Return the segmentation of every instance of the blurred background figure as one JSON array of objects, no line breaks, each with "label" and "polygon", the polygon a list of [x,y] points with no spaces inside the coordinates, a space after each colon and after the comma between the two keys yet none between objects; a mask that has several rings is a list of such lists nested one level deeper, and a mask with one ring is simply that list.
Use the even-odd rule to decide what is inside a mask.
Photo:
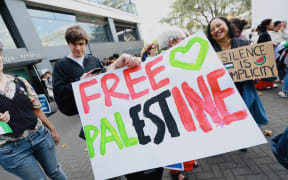
[{"label": "blurred background figure", "polygon": [[42,72],[42,80],[45,86],[49,96],[52,99],[54,99],[53,90],[52,77],[52,73],[47,69],[43,69]]},{"label": "blurred background figure", "polygon": [[257,43],[267,42],[272,40],[270,34],[267,32],[270,31],[274,28],[273,27],[272,19],[264,19],[257,28],[259,35],[259,39],[258,37]]},{"label": "blurred background figure", "polygon": [[231,18],[229,21],[231,22],[234,32],[234,36],[238,38],[247,39],[244,35],[242,35],[243,30],[244,28],[248,23],[248,21],[244,19],[236,18]]},{"label": "blurred background figure", "polygon": [[109,58],[105,57],[104,59],[103,57],[104,66],[106,66],[106,67],[110,65],[111,64],[109,60]]},{"label": "blurred background figure", "polygon": [[[264,19],[257,28],[259,31],[259,37],[257,43],[262,43],[267,42],[272,40],[269,32],[270,31],[274,28],[273,27],[272,19]],[[256,89],[259,90],[270,88],[273,88],[274,84],[273,81],[266,81],[260,80],[255,86]],[[257,93],[260,95],[262,95],[262,92]]]},{"label": "blurred background figure", "polygon": [[256,44],[258,40],[259,37],[257,29],[251,29],[251,33],[249,35],[249,39],[248,39],[251,44]]},{"label": "blurred background figure", "polygon": [[286,34],[284,27],[284,26],[281,21],[278,20],[274,22],[273,25],[272,31],[269,31],[269,33],[271,37],[273,43],[275,47],[279,45],[281,43],[286,41],[287,39],[288,41],[288,34]]},{"label": "blurred background figure", "polygon": [[158,48],[157,44],[153,43],[151,45],[150,43],[147,47],[147,53],[148,57],[153,57],[157,55],[158,55]]},{"label": "blurred background figure", "polygon": [[162,50],[166,50],[176,45],[187,37],[187,36],[184,31],[179,28],[176,28],[174,27],[160,34],[158,38],[159,49]]},{"label": "blurred background figure", "polygon": [[112,62],[112,63],[116,61],[119,57],[119,54],[115,53],[114,53],[112,57],[113,57]]}]

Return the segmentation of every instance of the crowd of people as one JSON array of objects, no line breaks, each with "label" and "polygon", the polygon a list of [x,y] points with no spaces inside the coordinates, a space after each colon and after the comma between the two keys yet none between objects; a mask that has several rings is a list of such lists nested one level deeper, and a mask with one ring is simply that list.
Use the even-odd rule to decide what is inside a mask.
[{"label": "crowd of people", "polygon": [[[0,165],[9,172],[23,179],[45,179],[45,174],[52,179],[68,179],[57,160],[54,145],[58,144],[60,139],[55,128],[43,113],[40,108],[40,103],[35,92],[29,83],[23,78],[11,76],[3,73],[3,64],[1,59],[2,55],[3,46],[0,42],[0,121],[7,123],[12,128],[13,133],[4,134],[0,135]],[[45,83],[50,92],[62,113],[68,116],[76,115],[78,112],[74,97],[71,83],[103,73],[112,70],[124,67],[132,68],[140,65],[141,61],[148,61],[162,52],[176,45],[189,36],[188,32],[175,27],[167,30],[160,35],[155,42],[150,44],[142,50],[141,57],[137,57],[127,54],[114,54],[109,58],[104,58],[103,61],[92,55],[85,55],[85,50],[88,43],[88,35],[79,25],[69,27],[66,31],[65,38],[70,50],[70,54],[57,61],[54,66],[53,73],[53,82],[51,86],[51,72],[43,72],[43,80]],[[228,20],[224,17],[215,17],[208,23],[206,34],[208,39],[216,52],[227,50],[251,44],[272,41],[275,49],[275,57],[277,61],[279,73],[279,80],[283,82],[283,89],[278,93],[282,97],[288,97],[288,59],[286,55],[288,51],[288,36],[286,26],[286,21],[273,21],[270,19],[264,19],[257,28],[257,35],[254,33],[247,37],[242,34],[244,27],[248,23],[246,20],[235,18]],[[271,78],[263,79],[249,80],[235,83],[236,87],[256,122],[259,126],[266,125],[269,121],[259,95],[255,89],[273,88],[275,79]],[[281,164],[287,168],[287,146],[288,129],[283,134],[279,135],[273,139],[273,152]],[[163,168],[156,168],[126,175],[127,180],[152,179],[162,179]],[[187,175],[182,171],[170,171],[173,178],[179,180],[188,179]],[[198,166],[197,161],[192,161],[184,162],[184,169],[189,171]],[[80,128],[79,137],[86,139],[82,128]],[[247,148],[240,151],[246,152]]]}]

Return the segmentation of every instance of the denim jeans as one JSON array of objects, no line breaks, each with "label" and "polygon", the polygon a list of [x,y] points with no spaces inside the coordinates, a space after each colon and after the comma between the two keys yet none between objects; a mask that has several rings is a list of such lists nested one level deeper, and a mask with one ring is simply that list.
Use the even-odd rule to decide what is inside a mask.
[{"label": "denim jeans", "polygon": [[288,146],[288,128],[286,128],[285,132],[277,135],[271,139],[271,143],[272,151],[274,154],[276,158],[281,165],[287,169],[288,169],[288,150],[287,152]]},{"label": "denim jeans", "polygon": [[283,91],[288,92],[288,73],[287,71],[283,79]]},{"label": "denim jeans", "polygon": [[43,126],[38,129],[38,131],[32,134],[21,140],[13,142],[8,142],[0,147],[0,162],[1,166],[9,172],[25,180],[45,180],[46,177],[42,170],[40,164],[48,177],[54,180],[66,180],[68,179],[65,174],[61,168],[60,164],[57,162],[54,144],[54,142],[49,131]]}]

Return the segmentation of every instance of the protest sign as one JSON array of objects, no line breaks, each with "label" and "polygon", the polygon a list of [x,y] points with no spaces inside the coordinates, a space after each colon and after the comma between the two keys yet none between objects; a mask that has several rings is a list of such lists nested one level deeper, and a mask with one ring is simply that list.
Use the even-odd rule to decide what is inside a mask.
[{"label": "protest sign", "polygon": [[184,167],[183,163],[176,163],[178,164],[169,165],[164,167],[164,168],[173,170],[184,171]]},{"label": "protest sign", "polygon": [[273,43],[271,41],[269,42],[261,43],[249,46],[244,46],[237,48],[229,50],[218,52],[217,54],[222,61],[224,66],[230,74],[234,82],[238,82],[242,81],[251,80],[258,78],[265,78],[274,77],[278,76],[278,72],[274,55]]},{"label": "protest sign", "polygon": [[265,139],[238,92],[229,74],[225,69],[203,32],[198,32],[167,51],[133,69],[124,68],[108,72],[73,83],[73,89],[79,113],[83,126],[95,179],[105,179],[130,173],[211,156],[265,143]]}]

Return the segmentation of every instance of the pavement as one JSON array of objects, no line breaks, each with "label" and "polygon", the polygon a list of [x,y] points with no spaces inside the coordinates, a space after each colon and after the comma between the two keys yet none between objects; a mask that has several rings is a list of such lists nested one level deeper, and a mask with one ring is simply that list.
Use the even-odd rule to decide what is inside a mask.
[{"label": "pavement", "polygon": [[[288,170],[284,169],[276,160],[270,148],[270,141],[271,137],[267,136],[266,137],[269,143],[249,148],[247,152],[235,151],[216,156],[198,160],[199,167],[192,171],[188,172],[189,180],[270,180],[288,180]],[[88,152],[85,151],[86,143],[78,137],[79,130],[81,125],[78,116],[68,117],[62,114],[59,111],[48,117],[55,126],[61,138],[60,144],[56,147],[57,157],[63,168],[70,180],[93,180],[94,178],[89,160]],[[288,125],[288,98],[282,98],[277,95],[281,87],[268,90],[263,90],[261,98],[270,121],[268,125],[261,127],[262,131],[269,129],[273,131],[273,135],[283,132]],[[18,180],[19,178],[6,172],[0,166],[0,180]],[[163,176],[163,180],[171,180],[169,173],[166,169]],[[123,176],[121,179],[125,179]]]}]

